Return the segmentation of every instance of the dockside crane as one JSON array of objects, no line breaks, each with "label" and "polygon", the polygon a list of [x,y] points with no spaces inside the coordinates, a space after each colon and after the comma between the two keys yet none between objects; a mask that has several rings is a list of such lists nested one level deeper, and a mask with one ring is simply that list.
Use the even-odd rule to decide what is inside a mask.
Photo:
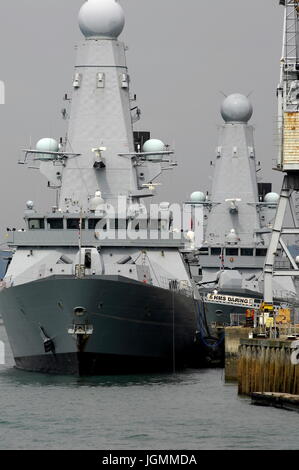
[{"label": "dockside crane", "polygon": [[[284,7],[284,23],[282,57],[280,67],[280,81],[277,89],[278,107],[278,157],[273,169],[285,173],[281,190],[274,224],[264,266],[264,292],[263,317],[272,316],[274,311],[273,302],[273,276],[299,276],[298,266],[283,239],[283,235],[294,235],[299,234],[299,230],[292,198],[292,193],[299,190],[299,0],[280,0],[279,4]],[[275,271],[275,264],[276,254],[279,246],[285,253],[290,263],[291,269]],[[291,211],[294,227],[284,227],[285,215],[288,205]]]}]

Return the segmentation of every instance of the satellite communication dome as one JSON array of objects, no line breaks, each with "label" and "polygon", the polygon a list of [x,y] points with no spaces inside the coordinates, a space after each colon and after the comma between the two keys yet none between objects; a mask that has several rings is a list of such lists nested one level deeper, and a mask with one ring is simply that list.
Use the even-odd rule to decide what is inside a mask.
[{"label": "satellite communication dome", "polygon": [[264,202],[270,203],[273,204],[277,204],[279,200],[279,194],[272,192],[268,193],[267,193],[264,198]]},{"label": "satellite communication dome", "polygon": [[[36,145],[36,149],[40,152],[58,152],[59,150],[59,146],[58,142],[54,139],[50,138],[43,138],[38,141]],[[46,161],[50,161],[55,160],[56,156],[52,154],[47,153],[43,154],[42,153],[37,155],[40,160]]]},{"label": "satellite communication dome", "polygon": [[143,146],[143,152],[149,153],[151,152],[155,153],[157,152],[161,152],[165,150],[165,145],[161,140],[155,139],[149,139],[151,140],[146,141]]},{"label": "satellite communication dome", "polygon": [[117,39],[124,27],[125,23],[125,16],[121,5],[114,0],[87,0],[82,6],[79,12],[79,26],[83,35],[87,38],[92,38],[96,37],[100,38]]},{"label": "satellite communication dome", "polygon": [[146,141],[143,146],[143,152],[148,153],[146,157],[147,160],[155,162],[161,162],[163,159],[163,154],[159,154],[159,152],[161,152],[165,151],[165,145],[161,140],[157,139],[151,139],[147,141]]},{"label": "satellite communication dome", "polygon": [[199,191],[196,191],[192,193],[190,197],[190,201],[196,203],[202,203],[206,201],[206,197],[204,193]]},{"label": "satellite communication dome", "polygon": [[241,94],[232,94],[227,97],[223,102],[221,108],[221,114],[225,122],[236,122],[247,123],[250,119],[252,117],[253,111],[252,105],[247,97]]},{"label": "satellite communication dome", "polygon": [[53,152],[58,152],[59,150],[59,146],[58,142],[54,139],[50,138],[43,138],[39,140],[36,145],[36,150],[40,151]]}]

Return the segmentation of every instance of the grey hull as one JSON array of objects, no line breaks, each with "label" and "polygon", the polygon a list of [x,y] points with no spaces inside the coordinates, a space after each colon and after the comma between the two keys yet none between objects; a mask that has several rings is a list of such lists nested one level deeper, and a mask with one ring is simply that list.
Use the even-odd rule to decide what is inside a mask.
[{"label": "grey hull", "polygon": [[[88,374],[141,372],[151,370],[172,370],[174,366],[182,368],[194,362],[194,340],[196,332],[197,306],[192,298],[177,292],[162,289],[116,276],[100,276],[78,279],[71,277],[57,277],[53,277],[2,290],[0,294],[0,308],[17,366],[26,370],[52,373],[84,375]],[[74,323],[91,324],[93,331],[89,336],[70,335],[69,330]],[[73,310],[80,306],[86,311],[83,317],[77,318]],[[53,347],[50,352],[45,352],[45,338],[51,341]]]},{"label": "grey hull", "polygon": [[229,326],[231,323],[231,315],[236,314],[240,315],[245,318],[247,307],[236,306],[219,304],[212,303],[207,301],[204,306],[205,310],[207,321],[210,326],[214,325],[223,326]]}]

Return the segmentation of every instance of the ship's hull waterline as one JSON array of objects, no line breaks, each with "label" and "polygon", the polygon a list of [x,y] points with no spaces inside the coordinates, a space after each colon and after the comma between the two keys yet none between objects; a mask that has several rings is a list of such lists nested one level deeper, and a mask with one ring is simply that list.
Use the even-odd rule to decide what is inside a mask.
[{"label": "ship's hull waterline", "polygon": [[[72,277],[53,276],[45,279],[3,289],[0,294],[0,308],[14,356],[17,368],[31,371],[58,374],[89,375],[132,373],[153,371],[168,371],[194,364],[194,340],[196,332],[196,305],[193,298],[178,292],[166,290],[116,276],[98,276],[79,279]],[[89,335],[72,334],[70,330],[73,326],[88,325]],[[74,313],[77,308],[83,309],[83,315],[78,317]],[[51,351],[45,352],[45,344],[48,340]]]}]

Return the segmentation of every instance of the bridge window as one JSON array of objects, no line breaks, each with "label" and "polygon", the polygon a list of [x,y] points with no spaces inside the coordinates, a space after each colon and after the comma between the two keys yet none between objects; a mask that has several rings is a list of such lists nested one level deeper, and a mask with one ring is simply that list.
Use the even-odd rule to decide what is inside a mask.
[{"label": "bridge window", "polygon": [[88,229],[95,229],[97,225],[101,220],[102,219],[97,218],[99,219],[88,219]]},{"label": "bridge window", "polygon": [[63,218],[50,218],[52,219],[47,219],[47,223],[48,229],[52,229],[55,230],[59,229],[63,229]]},{"label": "bridge window", "polygon": [[238,256],[238,248],[226,248],[226,255],[229,256]]},{"label": "bridge window", "polygon": [[267,253],[267,249],[263,249],[265,248],[261,249],[256,249],[256,256],[265,257]]},{"label": "bridge window", "polygon": [[251,248],[241,248],[241,256],[253,256],[253,249]]},{"label": "bridge window", "polygon": [[107,223],[107,219],[88,219],[88,228],[94,230],[96,229],[99,230],[107,231],[108,226]]},{"label": "bridge window", "polygon": [[45,227],[44,219],[29,219],[28,222],[29,229],[33,230],[40,229],[44,229]]},{"label": "bridge window", "polygon": [[[80,223],[80,219],[67,219],[67,229],[79,229],[80,227],[79,228]],[[82,224],[81,228],[84,229],[85,227],[85,219],[82,219]]]},{"label": "bridge window", "polygon": [[217,247],[215,248],[211,248],[211,255],[213,256],[217,256],[221,255],[221,248]]}]

